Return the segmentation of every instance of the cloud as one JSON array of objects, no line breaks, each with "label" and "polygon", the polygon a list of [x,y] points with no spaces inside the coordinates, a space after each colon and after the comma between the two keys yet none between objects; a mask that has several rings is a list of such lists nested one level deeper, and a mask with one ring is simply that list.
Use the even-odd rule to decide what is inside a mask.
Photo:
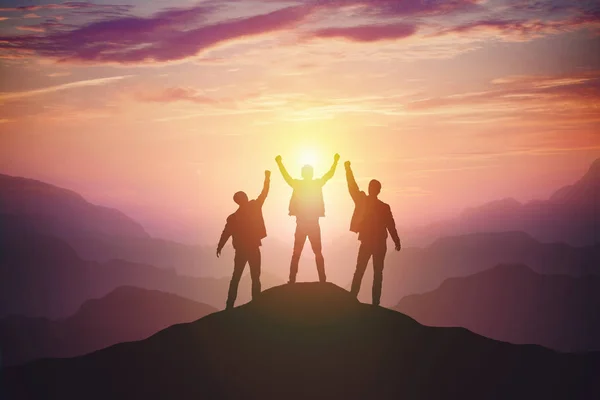
[{"label": "cloud", "polygon": [[[583,7],[580,1],[574,6],[564,0],[536,1],[524,8],[518,1],[506,0],[291,0],[256,0],[266,5],[283,7],[267,13],[223,20],[215,19],[230,14],[214,12],[238,4],[236,0],[222,2],[204,1],[192,7],[167,9],[147,17],[124,16],[132,7],[121,5],[100,5],[93,3],[71,2],[0,9],[32,13],[44,9],[69,9],[81,16],[90,13],[97,18],[82,25],[44,24],[33,27],[20,27],[38,34],[5,36],[0,38],[0,56],[13,58],[29,54],[62,62],[89,64],[145,64],[174,62],[197,57],[208,50],[233,42],[275,33],[294,31],[302,23],[310,26],[295,33],[306,39],[341,39],[357,43],[364,43],[399,40],[420,33],[420,40],[411,42],[402,54],[406,58],[445,58],[476,49],[481,40],[499,37],[510,40],[527,40],[549,34],[576,30],[587,27],[600,27],[597,8]],[[342,26],[328,26],[334,20]]]},{"label": "cloud", "polygon": [[125,76],[119,76],[86,80],[79,81],[53,86],[43,88],[17,92],[6,92],[0,93],[0,101],[15,100],[61,91],[75,88],[104,85],[127,78],[129,75]]},{"label": "cloud", "polygon": [[528,40],[547,35],[573,31],[586,28],[600,29],[600,6],[591,1],[585,0],[539,0],[527,2],[515,0],[493,0],[486,2],[482,12],[473,15],[467,19],[463,19],[457,24],[450,21],[434,35],[476,35],[484,37],[500,37],[504,39],[519,41]]},{"label": "cloud", "polygon": [[340,38],[357,42],[371,42],[385,40],[395,40],[408,37],[416,33],[417,29],[416,25],[406,24],[389,24],[387,25],[366,25],[350,27],[326,28],[311,32],[309,36],[313,38]]},{"label": "cloud", "polygon": [[560,20],[541,20],[537,19],[529,20],[511,20],[493,19],[474,21],[439,31],[434,35],[460,34],[473,33],[495,35],[499,35],[506,39],[517,40],[528,40],[549,34],[553,34],[581,29],[585,27],[600,28],[600,21],[597,17],[589,16],[579,16],[575,17],[571,17]]},{"label": "cloud", "polygon": [[404,16],[417,16],[438,15],[451,13],[459,11],[466,11],[476,9],[481,0],[302,0],[295,3],[309,5],[316,8],[327,10],[336,9],[351,8],[355,14],[363,15],[393,17]]},{"label": "cloud", "polygon": [[47,74],[48,77],[60,77],[67,76],[71,75],[71,72],[65,71],[61,71],[63,72],[55,72]]},{"label": "cloud", "polygon": [[27,12],[43,10],[77,10],[75,9],[109,8],[121,11],[128,11],[134,6],[128,5],[104,4],[99,4],[88,2],[64,2],[62,3],[57,3],[33,5],[12,7],[6,7],[0,8],[0,12]]},{"label": "cloud", "polygon": [[140,101],[162,103],[166,103],[182,101],[195,103],[197,104],[218,105],[232,102],[229,100],[218,99],[207,96],[192,88],[172,87],[157,91],[140,91],[135,94],[135,98]]},{"label": "cloud", "polygon": [[451,108],[468,110],[477,107],[488,107],[492,104],[497,110],[499,105],[511,109],[519,109],[523,111],[525,106],[531,105],[532,109],[538,111],[550,111],[556,108],[561,110],[576,109],[595,109],[600,101],[600,71],[592,71],[578,74],[562,76],[515,76],[492,80],[493,90],[466,93],[462,94],[418,100],[405,105],[405,111],[424,111],[436,109]]},{"label": "cloud", "polygon": [[16,29],[22,31],[37,32],[42,33],[40,32],[45,32],[46,30],[44,27],[40,26],[17,26]]},{"label": "cloud", "polygon": [[25,49],[34,51],[38,55],[62,61],[129,64],[134,63],[161,62],[175,61],[195,56],[202,51],[224,43],[287,29],[294,27],[310,14],[310,8],[302,6],[289,7],[268,13],[245,18],[237,18],[206,25],[193,29],[186,29],[189,23],[196,21],[215,8],[198,6],[193,8],[160,12],[149,18],[131,17],[95,22],[67,32],[54,33],[49,35],[0,37],[0,49]]}]

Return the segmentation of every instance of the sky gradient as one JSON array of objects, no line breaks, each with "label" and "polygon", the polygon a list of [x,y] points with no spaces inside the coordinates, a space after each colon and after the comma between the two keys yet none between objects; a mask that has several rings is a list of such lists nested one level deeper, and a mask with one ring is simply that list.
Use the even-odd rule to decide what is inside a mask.
[{"label": "sky gradient", "polygon": [[[265,206],[266,227],[273,236],[287,240],[295,227],[286,210],[291,192],[277,171],[274,157],[280,153],[291,174],[298,177],[303,162],[315,163],[316,175],[326,173],[335,152],[351,162],[362,189],[372,177],[383,182],[382,199],[391,204],[399,227],[419,225],[454,215],[464,208],[510,196],[522,201],[547,197],[556,189],[577,179],[600,154],[600,5],[594,0],[439,0],[193,1],[65,2],[0,0],[0,173],[34,178],[75,190],[94,203],[116,207],[141,222],[151,234],[188,242],[216,243],[227,215],[235,210],[232,194],[244,189],[252,199],[260,192],[265,168],[273,171],[272,192]],[[337,174],[325,189],[327,215],[322,228],[331,237],[347,231],[352,207],[341,164]]]}]

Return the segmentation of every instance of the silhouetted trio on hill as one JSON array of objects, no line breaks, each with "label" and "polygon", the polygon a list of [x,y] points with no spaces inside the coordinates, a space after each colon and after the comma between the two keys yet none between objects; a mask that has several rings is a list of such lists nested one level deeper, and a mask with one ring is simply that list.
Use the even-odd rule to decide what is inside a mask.
[{"label": "silhouetted trio on hill", "polygon": [[[351,164],[348,160],[345,164],[348,189],[355,204],[350,226],[351,231],[357,233],[360,244],[351,290],[353,296],[358,296],[362,279],[370,258],[373,257],[374,276],[372,294],[373,305],[379,305],[380,301],[383,276],[384,261],[387,250],[388,231],[395,244],[396,252],[402,248],[390,206],[377,198],[382,188],[380,181],[370,180],[368,194],[359,189],[351,169]],[[283,164],[281,156],[277,156],[275,160],[285,181],[293,190],[289,206],[289,216],[296,216],[296,227],[294,244],[290,267],[289,284],[295,283],[300,257],[307,237],[314,253],[320,283],[326,282],[325,263],[322,251],[321,234],[319,218],[326,216],[322,187],[334,176],[340,156],[335,154],[333,163],[329,171],[320,178],[314,180],[314,171],[312,166],[306,164],[301,170],[302,179],[293,179]],[[249,200],[245,192],[236,192],[233,199],[239,208],[228,217],[217,248],[217,258],[231,236],[235,251],[233,275],[230,284],[226,307],[228,309],[233,307],[236,299],[239,282],[246,264],[249,263],[252,282],[252,297],[255,298],[261,291],[260,277],[261,263],[260,241],[267,236],[262,211],[262,207],[268,194],[270,185],[270,171],[265,171],[264,188],[256,200]]]}]

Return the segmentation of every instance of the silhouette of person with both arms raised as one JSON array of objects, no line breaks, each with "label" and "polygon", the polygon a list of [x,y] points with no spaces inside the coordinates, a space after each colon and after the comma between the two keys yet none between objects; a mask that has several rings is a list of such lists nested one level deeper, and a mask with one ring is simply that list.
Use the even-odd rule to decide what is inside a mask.
[{"label": "silhouette of person with both arms raised", "polygon": [[235,250],[234,269],[230,284],[226,306],[227,310],[233,307],[237,296],[238,286],[246,264],[249,264],[252,283],[252,298],[255,299],[261,292],[260,274],[261,270],[261,254],[260,250],[261,242],[267,235],[262,213],[262,207],[268,194],[270,185],[270,171],[265,171],[264,185],[262,191],[256,200],[249,200],[245,192],[236,192],[233,198],[240,208],[228,217],[217,248],[217,257],[219,257],[223,248],[230,237],[233,237],[232,243]]},{"label": "silhouette of person with both arms raised", "polygon": [[395,244],[395,250],[400,251],[401,245],[396,228],[394,219],[389,205],[378,199],[382,184],[376,180],[371,180],[368,189],[368,195],[359,189],[353,174],[349,160],[345,164],[346,175],[349,192],[355,204],[355,208],[351,222],[350,230],[359,234],[358,240],[361,242],[357,258],[357,262],[351,288],[351,292],[354,296],[358,296],[363,276],[370,258],[373,257],[373,264],[374,274],[372,292],[372,301],[374,305],[379,305],[380,301],[382,286],[384,263],[387,247],[386,243],[389,232]]},{"label": "silhouette of person with both arms raised", "polygon": [[307,236],[311,244],[312,249],[315,255],[317,269],[320,282],[326,282],[324,259],[322,252],[321,235],[319,218],[325,216],[325,211],[322,188],[334,175],[340,157],[337,153],[330,169],[321,179],[313,179],[314,173],[312,165],[305,165],[302,169],[302,179],[293,179],[283,165],[281,156],[277,156],[275,160],[286,183],[294,189],[289,206],[289,216],[296,216],[296,227],[293,253],[290,265],[289,283],[295,283],[299,261]]}]

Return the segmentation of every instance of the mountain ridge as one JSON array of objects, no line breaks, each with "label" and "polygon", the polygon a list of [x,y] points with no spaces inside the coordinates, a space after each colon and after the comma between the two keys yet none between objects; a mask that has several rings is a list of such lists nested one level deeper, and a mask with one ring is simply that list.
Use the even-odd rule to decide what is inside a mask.
[{"label": "mountain ridge", "polygon": [[30,399],[47,398],[127,399],[142,397],[148,399],[242,398],[257,399],[266,397],[296,399],[316,398],[349,399],[379,398],[446,399],[514,398],[581,399],[592,398],[600,394],[600,385],[594,373],[600,365],[600,353],[582,354],[562,354],[537,346],[507,344],[482,337],[462,328],[432,328],[421,325],[411,318],[391,310],[359,303],[348,292],[332,284],[298,283],[268,289],[256,300],[232,310],[215,313],[194,322],[172,326],[142,341],[120,344],[78,358],[37,361],[23,366],[4,369],[6,393]]},{"label": "mountain ridge", "polygon": [[175,323],[189,322],[218,310],[211,306],[193,301],[174,294],[128,286],[121,286],[100,298],[86,300],[74,314],[68,317],[56,320],[44,318],[31,318],[20,316],[10,316],[0,320],[0,342],[3,348],[2,360],[5,365],[20,364],[34,359],[52,357],[71,357],[91,352],[117,343],[143,339]]},{"label": "mountain ridge", "polygon": [[431,326],[460,326],[490,338],[520,344],[537,344],[560,351],[569,352],[600,351],[600,318],[597,311],[600,307],[600,276],[543,275],[522,264],[505,264],[467,276],[449,278],[433,291],[403,297],[394,309],[411,316],[421,323]]},{"label": "mountain ridge", "polygon": [[472,233],[510,231],[524,231],[540,241],[549,243],[562,242],[577,246],[600,243],[600,158],[594,161],[583,175],[571,185],[564,186],[554,191],[547,199],[530,201],[523,203],[509,197],[467,208],[455,218],[408,230],[411,243],[421,246],[429,244],[437,238]]}]

